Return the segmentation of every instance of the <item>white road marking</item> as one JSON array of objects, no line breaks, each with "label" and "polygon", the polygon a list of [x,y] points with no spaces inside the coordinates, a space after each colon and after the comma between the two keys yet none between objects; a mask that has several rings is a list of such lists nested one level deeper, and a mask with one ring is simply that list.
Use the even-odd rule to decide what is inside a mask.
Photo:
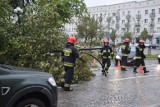
[{"label": "white road marking", "polygon": [[118,81],[129,80],[138,78],[142,78],[153,77],[157,77],[159,75],[149,75],[145,76],[139,76],[133,77],[123,78],[111,80],[108,81],[110,82]]},{"label": "white road marking", "polygon": [[160,107],[160,103],[156,104],[148,106],[149,107]]}]

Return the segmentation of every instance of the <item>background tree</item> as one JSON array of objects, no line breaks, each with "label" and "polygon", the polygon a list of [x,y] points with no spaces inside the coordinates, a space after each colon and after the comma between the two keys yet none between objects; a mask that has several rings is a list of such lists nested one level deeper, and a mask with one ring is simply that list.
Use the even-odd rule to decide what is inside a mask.
[{"label": "background tree", "polygon": [[123,37],[122,35],[122,40],[126,39],[124,38],[129,38],[131,42],[132,38],[132,34],[130,32],[126,32],[124,35]]},{"label": "background tree", "polygon": [[139,39],[141,39],[145,40],[150,38],[150,35],[149,35],[147,30],[145,28],[141,33],[139,37]]},{"label": "background tree", "polygon": [[[67,0],[69,1],[63,0],[36,0],[34,4],[33,3],[19,2],[19,0],[12,0],[8,1],[4,0],[0,0],[0,17],[1,15],[0,23],[1,27],[0,28],[0,32],[1,36],[0,40],[1,44],[0,55],[1,60],[0,61],[1,64],[7,64],[26,67],[34,68],[43,70],[50,73],[54,74],[56,81],[59,81],[59,77],[60,77],[63,70],[62,62],[61,61],[60,54],[56,53],[52,53],[53,48],[54,49],[62,49],[64,45],[65,42],[66,44],[66,37],[60,29],[64,24],[69,22],[74,15],[78,16],[82,14],[85,9],[85,5],[83,1],[84,0]],[[19,14],[20,24],[17,25],[12,22],[13,19],[15,20],[17,16],[13,11],[17,6],[22,8],[24,10],[22,14],[20,16]],[[82,68],[86,68],[85,64]],[[15,18],[10,18],[14,16],[15,16]]]},{"label": "background tree", "polygon": [[97,39],[98,37],[101,42],[102,38],[104,38],[105,34],[105,25],[104,27],[102,22],[104,21],[104,18],[101,14],[101,16],[97,18],[97,20],[99,27],[98,25],[97,35]]},{"label": "background tree", "polygon": [[86,15],[83,16],[79,18],[79,22],[77,26],[77,30],[79,34],[79,36],[80,34],[82,38],[83,36],[86,40],[89,39],[90,41],[90,46],[91,46],[93,42],[93,38],[96,38],[97,36],[98,24],[94,17],[90,17],[92,16],[86,14]]},{"label": "background tree", "polygon": [[112,29],[112,31],[110,35],[110,39],[115,43],[116,35],[116,30]]}]

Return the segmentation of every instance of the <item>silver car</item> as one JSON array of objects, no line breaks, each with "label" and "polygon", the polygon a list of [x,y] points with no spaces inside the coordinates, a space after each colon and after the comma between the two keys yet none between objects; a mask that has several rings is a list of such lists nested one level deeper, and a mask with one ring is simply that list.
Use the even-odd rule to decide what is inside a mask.
[{"label": "silver car", "polygon": [[[131,46],[131,50],[129,55],[128,56],[127,65],[133,65],[134,60],[136,53],[136,46],[131,45],[130,48]],[[119,59],[121,63],[122,62],[121,58],[122,60],[122,52],[121,47],[119,47],[116,53],[115,62],[115,66],[117,66],[118,62]]]}]

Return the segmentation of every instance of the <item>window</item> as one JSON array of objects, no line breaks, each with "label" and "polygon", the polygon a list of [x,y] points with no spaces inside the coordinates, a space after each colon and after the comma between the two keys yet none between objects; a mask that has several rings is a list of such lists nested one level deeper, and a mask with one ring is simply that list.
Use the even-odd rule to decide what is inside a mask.
[{"label": "window", "polygon": [[140,33],[140,28],[137,28],[137,33]]},{"label": "window", "polygon": [[144,23],[148,23],[148,19],[144,19]]},{"label": "window", "polygon": [[123,10],[122,15],[123,16],[125,16],[125,12]]},{"label": "window", "polygon": [[158,10],[158,13],[160,13],[160,7]]},{"label": "window", "polygon": [[102,17],[102,13],[100,13],[100,17]]},{"label": "window", "polygon": [[147,31],[147,28],[145,28],[143,29]]},{"label": "window", "polygon": [[157,27],[157,32],[160,32],[160,27]]},{"label": "window", "polygon": [[156,41],[156,43],[159,44],[160,42],[159,38],[157,36]]},{"label": "window", "polygon": [[128,11],[128,15],[130,15],[130,13],[132,12]]},{"label": "window", "polygon": [[122,24],[126,23],[125,22],[125,20],[122,20]]},{"label": "window", "polygon": [[158,18],[158,23],[160,23],[160,18]]},{"label": "window", "polygon": [[155,9],[150,10],[153,12],[151,13],[155,13]]},{"label": "window", "polygon": [[148,14],[148,10],[145,10],[145,15],[147,15]]},{"label": "window", "polygon": [[138,15],[140,15],[140,13],[142,12],[138,11]]}]

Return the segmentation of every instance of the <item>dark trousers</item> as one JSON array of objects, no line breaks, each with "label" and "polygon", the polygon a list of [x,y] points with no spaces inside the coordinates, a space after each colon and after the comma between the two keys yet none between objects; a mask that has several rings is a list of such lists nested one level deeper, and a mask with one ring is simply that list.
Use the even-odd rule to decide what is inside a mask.
[{"label": "dark trousers", "polygon": [[[111,63],[110,59],[102,59],[102,68],[105,69],[105,66],[107,69],[108,70],[111,65]],[[107,64],[108,65],[106,65],[106,64]]]},{"label": "dark trousers", "polygon": [[74,72],[74,67],[69,67],[65,66],[64,69],[65,69],[65,73],[64,77],[65,83],[70,84],[71,84],[72,80],[73,80]]},{"label": "dark trousers", "polygon": [[121,68],[122,70],[126,70],[126,68],[128,56],[122,56],[122,61]]},{"label": "dark trousers", "polygon": [[136,59],[134,65],[134,70],[136,70],[141,64],[143,67],[144,72],[146,72],[146,69],[144,59],[143,58],[141,59]]}]

